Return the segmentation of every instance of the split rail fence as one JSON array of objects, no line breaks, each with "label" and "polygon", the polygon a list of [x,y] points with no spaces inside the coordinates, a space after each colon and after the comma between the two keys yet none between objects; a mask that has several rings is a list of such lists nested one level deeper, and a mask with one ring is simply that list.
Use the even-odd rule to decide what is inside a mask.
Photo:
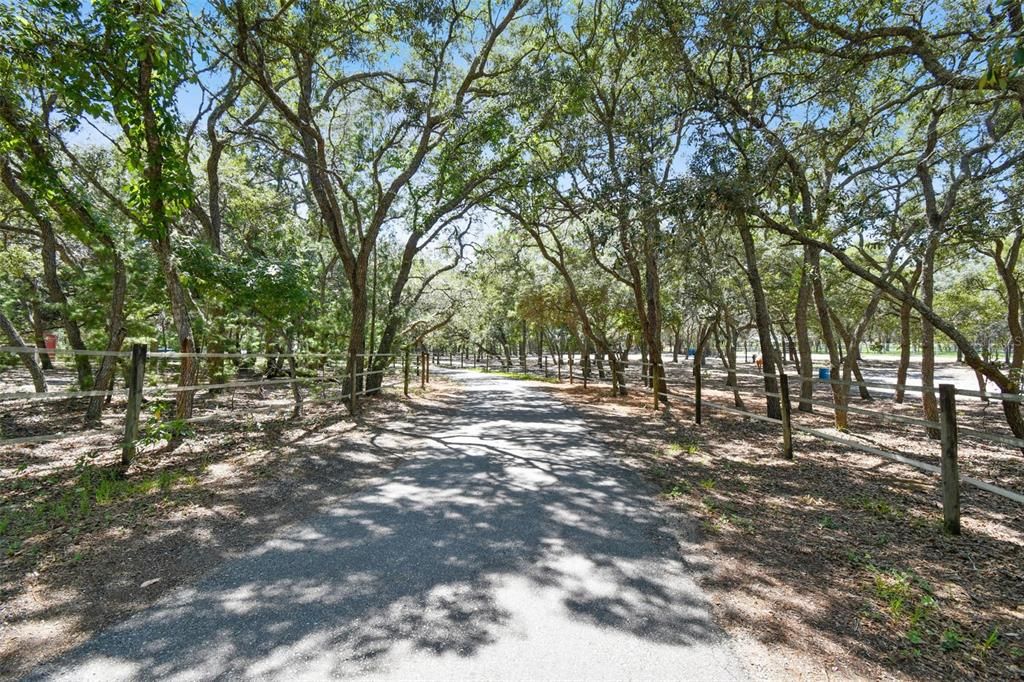
[{"label": "split rail fence", "polygon": [[[31,406],[45,402],[71,403],[82,399],[101,398],[107,402],[103,423],[96,428],[65,428],[76,421],[84,425],[85,413],[69,407],[49,417],[59,430],[23,436],[5,436],[0,423],[0,448],[47,443],[70,437],[91,438],[112,435],[119,438],[110,445],[122,447],[122,463],[128,463],[135,453],[141,430],[151,430],[162,422],[157,413],[147,421],[142,420],[145,401],[162,402],[182,392],[214,394],[232,392],[229,411],[234,408],[234,391],[257,391],[261,398],[265,389],[291,387],[294,404],[344,402],[353,414],[359,398],[378,394],[386,389],[401,386],[408,396],[410,376],[413,372],[425,384],[428,378],[429,363],[425,354],[420,352],[418,366],[412,368],[411,353],[382,355],[359,354],[359,363],[351,363],[363,371],[345,373],[346,353],[211,353],[149,352],[145,345],[135,344],[130,351],[82,351],[14,346],[0,346],[0,353],[70,358],[77,356],[114,357],[120,371],[115,371],[115,379],[107,389],[85,390],[62,389],[40,392],[23,390],[0,392],[0,405],[16,405],[24,411]],[[176,366],[184,358],[193,358],[199,365],[196,384],[177,385]],[[213,367],[210,361],[234,363],[235,379],[212,380],[223,375],[224,369]],[[278,364],[275,375],[256,374],[255,364],[261,360]],[[227,417],[222,411],[181,420],[191,424]],[[63,372],[69,383],[75,383],[73,366]],[[47,382],[55,385],[57,373],[51,372]],[[367,382],[372,375],[382,375],[379,382]],[[277,413],[279,405],[269,411],[248,414]],[[283,361],[288,361],[289,368],[284,370]],[[298,392],[305,386],[307,395]],[[203,377],[212,381],[200,383]],[[116,410],[110,404],[116,399]]]},{"label": "split rail fence", "polygon": [[[942,490],[943,528],[951,534],[959,534],[961,529],[960,488],[966,484],[1024,505],[1024,494],[983,480],[960,474],[959,450],[961,442],[966,440],[1024,449],[1024,439],[982,429],[964,426],[959,423],[957,397],[990,401],[1024,401],[1024,395],[1008,393],[986,393],[945,384],[930,388],[921,385],[899,384],[876,381],[853,381],[783,373],[774,376],[780,389],[773,392],[741,385],[740,377],[763,382],[767,374],[703,367],[692,373],[692,383],[681,381],[677,377],[665,378],[665,390],[655,397],[648,363],[627,362],[627,367],[640,367],[639,375],[628,374],[632,387],[640,386],[649,393],[656,408],[665,400],[676,398],[693,406],[695,423],[703,424],[705,411],[716,411],[774,424],[780,428],[782,457],[794,458],[794,434],[798,433],[880,457],[940,477]],[[801,402],[839,412],[869,416],[884,422],[917,427],[938,433],[939,465],[921,461],[918,456],[895,449],[886,449],[852,439],[852,431],[824,430],[795,422],[793,404]],[[804,380],[816,385],[844,385],[850,393],[861,388],[915,393],[934,392],[938,397],[938,420],[932,420],[870,409],[850,404],[851,395],[844,404],[792,395]],[[525,365],[527,372],[574,382],[578,377],[583,384],[610,381],[607,377],[593,377],[594,359],[587,363],[591,371],[580,372],[571,352],[564,363],[531,355]],[[713,390],[743,393],[748,397],[779,399],[780,418],[707,399],[705,378],[721,378],[725,383]],[[523,370],[522,364],[485,354],[481,362],[474,353],[434,352],[431,357],[438,366],[503,371]]]}]

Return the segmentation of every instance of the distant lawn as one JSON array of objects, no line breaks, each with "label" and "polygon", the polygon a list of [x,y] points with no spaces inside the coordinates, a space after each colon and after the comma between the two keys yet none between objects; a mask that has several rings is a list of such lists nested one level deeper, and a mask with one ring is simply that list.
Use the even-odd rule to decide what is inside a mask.
[{"label": "distant lawn", "polygon": [[525,372],[516,372],[494,371],[481,368],[464,368],[468,370],[506,378],[519,380],[538,381],[550,383],[559,383],[558,377],[548,377],[538,376]]}]

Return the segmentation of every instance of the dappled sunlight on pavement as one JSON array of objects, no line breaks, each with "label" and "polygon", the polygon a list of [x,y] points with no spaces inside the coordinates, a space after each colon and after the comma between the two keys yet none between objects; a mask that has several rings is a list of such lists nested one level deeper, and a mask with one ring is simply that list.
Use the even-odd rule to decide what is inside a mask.
[{"label": "dappled sunlight on pavement", "polygon": [[218,569],[193,588],[175,592],[150,609],[94,638],[54,667],[37,671],[36,677],[70,679],[257,677],[313,679],[332,677],[414,678],[737,679],[747,676],[724,635],[711,622],[706,603],[682,557],[670,520],[639,475],[621,466],[592,436],[578,413],[526,383],[453,372],[466,385],[458,409],[433,412],[411,423],[377,431],[375,447],[402,444],[410,460],[386,479],[298,526],[288,527],[253,552]]}]

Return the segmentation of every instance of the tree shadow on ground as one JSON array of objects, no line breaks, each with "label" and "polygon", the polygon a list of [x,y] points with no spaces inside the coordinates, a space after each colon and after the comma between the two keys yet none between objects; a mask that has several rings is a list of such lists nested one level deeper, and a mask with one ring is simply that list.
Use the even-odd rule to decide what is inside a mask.
[{"label": "tree shadow on ground", "polygon": [[190,589],[174,592],[143,613],[98,635],[53,668],[37,670],[37,678],[62,670],[72,676],[100,670],[107,676],[243,675],[282,676],[299,668],[318,676],[344,677],[388,668],[388,658],[408,652],[470,657],[510,636],[522,599],[550,600],[571,622],[674,648],[712,645],[722,638],[694,587],[691,574],[707,567],[682,560],[672,517],[651,500],[655,490],[633,471],[611,459],[576,411],[532,388],[486,382],[487,390],[468,390],[457,398],[387,424],[369,424],[368,450],[400,452],[408,461],[378,482],[300,524],[288,526],[242,558],[225,564]]},{"label": "tree shadow on ground", "polygon": [[[908,675],[924,679],[1011,678],[1018,676],[1024,657],[1018,639],[1024,590],[1018,555],[1024,540],[1024,512],[1013,503],[965,486],[962,492],[964,535],[956,539],[942,533],[939,480],[890,461],[816,440],[800,437],[792,462],[778,457],[780,432],[776,426],[716,413],[697,426],[691,408],[677,405],[669,419],[646,408],[644,396],[615,399],[575,389],[560,392],[580,404],[595,432],[661,487],[663,496],[699,519],[706,550],[718,552],[714,568],[700,579],[720,605],[715,614],[726,627],[745,630],[768,646],[782,646],[831,665],[833,661],[851,675]],[[1011,633],[986,642],[992,633]]]}]

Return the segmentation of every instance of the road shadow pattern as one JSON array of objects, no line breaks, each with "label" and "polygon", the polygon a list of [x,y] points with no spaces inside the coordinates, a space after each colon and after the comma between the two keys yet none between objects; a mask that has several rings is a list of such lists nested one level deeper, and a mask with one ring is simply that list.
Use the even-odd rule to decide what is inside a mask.
[{"label": "road shadow pattern", "polygon": [[[534,590],[556,589],[572,619],[662,644],[686,646],[721,640],[704,603],[692,592],[693,574],[706,569],[696,558],[681,559],[676,522],[652,501],[652,488],[635,471],[612,458],[573,408],[529,385],[493,380],[472,382],[462,394],[416,415],[414,421],[374,428],[373,448],[418,447],[386,480],[273,538],[240,560],[230,562],[190,589],[175,592],[135,618],[100,634],[61,662],[62,670],[169,678],[201,667],[206,675],[284,676],[298,661],[316,659],[318,675],[345,677],[375,672],[397,646],[443,655],[471,656],[500,638],[512,615],[496,596],[497,584],[509,575],[527,580]],[[36,675],[44,678],[56,670],[44,667]]]}]

